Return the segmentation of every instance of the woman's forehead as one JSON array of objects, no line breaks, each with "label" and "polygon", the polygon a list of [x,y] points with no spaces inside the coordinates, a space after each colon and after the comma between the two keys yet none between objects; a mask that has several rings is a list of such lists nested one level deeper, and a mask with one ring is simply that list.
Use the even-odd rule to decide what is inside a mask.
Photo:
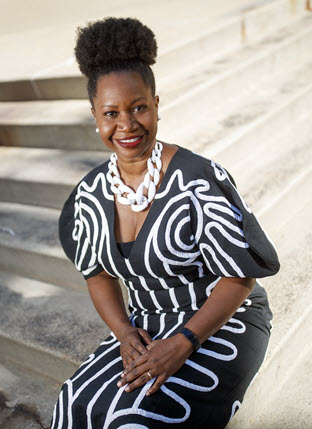
[{"label": "woman's forehead", "polygon": [[111,99],[110,103],[111,101],[125,98],[151,97],[151,91],[149,87],[147,87],[140,74],[136,72],[116,72],[101,76],[98,81],[96,98],[101,99]]}]

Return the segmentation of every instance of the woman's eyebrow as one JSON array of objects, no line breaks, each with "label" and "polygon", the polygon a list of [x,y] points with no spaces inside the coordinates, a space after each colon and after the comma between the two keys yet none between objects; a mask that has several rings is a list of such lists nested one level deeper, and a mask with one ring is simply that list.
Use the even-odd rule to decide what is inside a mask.
[{"label": "woman's eyebrow", "polygon": [[[139,97],[137,98],[130,103],[130,105],[131,105],[135,104],[138,101],[142,99],[142,100],[146,100],[147,102],[147,98],[145,97]],[[108,104],[100,106],[100,108],[104,107],[115,108],[117,109],[118,107],[117,105],[113,105]]]},{"label": "woman's eyebrow", "polygon": [[131,105],[136,103],[137,101],[142,100],[143,100],[143,99],[147,101],[147,98],[145,97],[140,97],[136,99],[131,102]]}]

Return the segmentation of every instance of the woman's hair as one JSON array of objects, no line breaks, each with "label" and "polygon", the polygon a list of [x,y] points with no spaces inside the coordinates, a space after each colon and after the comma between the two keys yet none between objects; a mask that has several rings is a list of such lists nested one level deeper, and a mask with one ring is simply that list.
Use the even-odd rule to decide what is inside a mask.
[{"label": "woman's hair", "polygon": [[111,17],[90,23],[85,27],[78,27],[77,32],[77,40],[75,50],[75,54],[80,70],[88,79],[88,96],[93,106],[93,99],[96,95],[97,83],[99,77],[114,72],[138,72],[146,85],[151,88],[152,94],[155,97],[155,80],[153,72],[150,66],[155,63],[157,55],[157,45],[154,33],[146,26],[142,24],[139,20],[130,18],[116,18]]}]

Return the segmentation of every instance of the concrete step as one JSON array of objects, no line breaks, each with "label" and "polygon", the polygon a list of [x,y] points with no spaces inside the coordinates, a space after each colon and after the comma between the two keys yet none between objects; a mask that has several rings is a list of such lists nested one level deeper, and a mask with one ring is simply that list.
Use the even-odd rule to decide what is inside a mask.
[{"label": "concrete step", "polygon": [[90,103],[86,100],[62,100],[60,101],[46,101],[24,102],[13,103],[9,102],[0,104],[0,145],[7,146],[40,147],[61,149],[106,151],[105,147],[99,136],[95,131],[96,125],[93,117],[90,111]]},{"label": "concrete step", "polygon": [[37,372],[44,374],[60,382],[70,375],[77,367],[80,362],[88,357],[110,333],[109,329],[99,317],[93,305],[86,288],[78,291],[66,289],[11,273],[0,271],[0,285],[1,295],[0,310],[1,328],[0,339],[1,359],[5,357],[11,361]]},{"label": "concrete step", "polygon": [[65,201],[73,188],[83,176],[92,169],[106,161],[108,157],[108,152],[86,151],[70,151],[55,149],[42,149],[10,147],[0,147],[1,168],[0,173],[0,201],[34,205],[52,208],[61,209]]},{"label": "concrete step", "polygon": [[[189,16],[187,28],[177,29],[173,33],[179,36],[171,37],[169,26],[165,35],[163,26],[159,34],[160,55],[155,70],[156,77],[158,82],[171,80],[177,82],[173,72],[168,78],[168,71],[187,69],[191,64],[193,69],[203,58],[210,61],[238,48],[244,44],[253,42],[269,34],[301,17],[311,9],[310,1],[304,0],[291,1],[287,0],[252,2],[226,16],[216,24],[207,23],[196,27]],[[30,79],[6,79],[0,83],[1,101],[43,99],[67,99],[86,98],[85,79],[81,76],[70,52],[67,60],[58,61],[58,65],[45,67],[41,70],[31,74]],[[205,16],[205,4],[199,4],[203,16]],[[157,22],[151,27],[156,29]],[[172,25],[177,27],[177,23]]]},{"label": "concrete step", "polygon": [[[279,390],[279,395],[274,399],[274,403],[269,404],[261,413],[257,419],[252,419],[249,426],[243,426],[247,429],[248,427],[253,428],[257,427],[257,423],[261,421],[261,427],[265,429],[287,429],[310,428],[312,420],[312,409],[311,405],[312,389],[312,384],[306,380],[311,380],[312,375],[311,356],[312,349],[310,348],[302,357],[299,351],[300,360],[298,364],[295,359],[294,365],[290,371],[287,383],[283,383]],[[309,316],[311,321],[312,311]],[[310,339],[312,334],[310,330]]]},{"label": "concrete step", "polygon": [[[163,104],[161,98],[160,111],[162,119],[159,123],[159,138],[165,140],[186,142],[193,130],[197,128],[199,136],[199,143],[203,141],[208,131],[206,126],[214,122],[217,115],[222,114],[239,106],[243,99],[252,102],[254,94],[260,93],[265,94],[267,89],[284,88],[284,93],[290,82],[296,85],[297,79],[292,79],[300,69],[311,67],[312,57],[310,47],[312,36],[312,14],[291,27],[287,27],[270,37],[256,44],[248,46],[212,64],[206,68],[200,69],[200,74],[194,73],[185,80],[181,79],[173,86],[178,89],[176,93],[168,93],[167,102]],[[266,106],[258,106],[258,111],[264,108]],[[293,57],[298,57],[298,61],[294,62]]]},{"label": "concrete step", "polygon": [[48,281],[53,284],[65,287],[73,288],[79,290],[82,286],[85,287],[85,282],[81,274],[77,271],[72,263],[66,257],[59,243],[58,236],[57,226],[59,211],[47,208],[5,203],[0,203],[0,269],[5,271],[17,273],[27,277],[43,281]]},{"label": "concrete step", "polygon": [[[199,63],[192,62],[189,68],[177,69],[175,76],[174,83],[161,80],[158,83],[161,107],[164,107],[164,113],[174,103],[178,97],[188,97],[189,92],[207,92],[212,93],[212,86],[217,87],[222,82],[226,87],[220,88],[219,94],[225,93],[225,98],[217,99],[213,106],[230,101],[253,89],[256,85],[260,85],[267,80],[272,80],[278,75],[280,85],[283,79],[287,78],[289,73],[309,58],[311,59],[311,54],[307,48],[311,39],[311,14],[285,27],[270,35],[264,33],[260,41],[247,44],[239,49],[233,50],[213,61],[202,56]],[[297,61],[292,61],[295,53]],[[257,75],[257,81],[253,78]]]},{"label": "concrete step", "polygon": [[50,426],[53,408],[58,396],[61,386],[60,384],[49,377],[44,376],[13,363],[7,360],[1,361],[0,366],[0,383],[1,387],[0,406],[1,411],[0,416],[0,427],[3,429],[48,429]]},{"label": "concrete step", "polygon": [[[8,7],[1,21],[0,32],[0,62],[2,66],[0,72],[0,81],[28,80],[29,84],[26,90],[33,93],[35,98],[40,97],[36,83],[37,79],[51,77],[61,77],[78,75],[78,70],[73,57],[74,41],[77,26],[83,26],[89,21],[93,21],[106,16],[136,17],[152,28],[156,35],[159,47],[159,55],[174,46],[177,42],[186,43],[195,38],[199,38],[218,23],[228,21],[240,13],[239,8],[250,6],[252,0],[232,0],[229,4],[226,0],[222,0],[213,5],[205,0],[197,0],[196,9],[186,0],[171,0],[169,5],[166,0],[159,0],[157,8],[141,0],[132,0],[130,9],[128,1],[118,0],[110,4],[96,1],[86,7],[81,0],[75,4],[74,12],[70,7],[66,10],[67,4],[56,4],[51,8],[44,4],[40,4],[36,10],[36,19],[31,19],[26,8],[22,11],[29,19],[13,20]],[[55,22],[58,22],[58,32],[55,31]],[[21,93],[17,95],[21,98],[25,94]],[[23,63],[23,67],[17,66]]]},{"label": "concrete step", "polygon": [[192,137],[192,148],[197,152],[202,153],[209,158],[218,159],[227,167],[232,163],[234,151],[236,161],[240,163],[256,148],[265,144],[281,133],[284,128],[298,121],[308,120],[308,113],[311,108],[311,94],[312,88],[309,77],[312,67],[308,65],[296,73],[298,79],[292,74],[289,81],[281,86],[259,88],[251,94],[251,99],[243,100],[233,111],[223,114],[212,115],[206,122],[206,130],[198,130]]},{"label": "concrete step", "polygon": [[[284,191],[287,185],[301,175],[309,166],[308,160],[312,158],[312,138],[311,140],[312,126],[311,121],[305,119],[295,123],[291,123],[283,128],[281,133],[273,138],[262,139],[261,144],[255,143],[249,151],[246,151],[246,155],[234,157],[226,164],[228,169],[235,179],[239,190],[244,196],[250,205],[259,215],[265,211],[267,205],[272,202],[268,198],[268,193],[273,197]],[[218,161],[223,165],[222,157],[217,157]],[[236,155],[235,145],[233,151]]]},{"label": "concrete step", "polygon": [[[308,322],[312,315],[312,306],[303,313],[304,318],[299,315],[299,320],[294,319],[293,329],[286,333],[286,341],[281,342],[274,355],[274,359],[267,359],[262,369],[247,392],[243,405],[226,429],[239,429],[243,428],[250,429],[258,428],[271,429],[289,429],[310,428],[312,416],[311,409],[311,385],[308,381],[311,374],[310,358],[312,350],[306,339],[311,337],[312,333],[311,326]],[[287,340],[289,336],[293,337],[291,343]]]},{"label": "concrete step", "polygon": [[[274,316],[272,335],[266,360],[255,380],[247,392],[243,407],[237,414],[228,427],[232,429],[261,427],[266,428],[292,428],[307,427],[303,417],[310,411],[305,405],[311,400],[308,395],[309,389],[307,383],[302,383],[300,396],[303,402],[297,403],[295,413],[290,415],[287,411],[287,401],[282,405],[280,398],[286,396],[293,399],[296,391],[289,390],[290,386],[294,384],[294,378],[302,377],[307,360],[307,355],[311,354],[311,346],[307,338],[311,338],[312,328],[310,323],[312,312],[312,290],[311,286],[312,264],[312,253],[308,231],[312,215],[312,199],[310,190],[312,183],[312,174],[311,168],[298,176],[272,204],[270,208],[266,208],[259,218],[274,241],[279,253],[282,270],[275,276],[261,281],[268,292]],[[287,415],[291,417],[287,426],[279,425],[275,426],[277,413],[284,414],[284,422]],[[281,404],[281,408],[277,410],[276,403]],[[295,382],[295,389],[299,389],[299,384]]]},{"label": "concrete step", "polygon": [[[196,78],[198,69],[218,59],[223,63],[222,57],[226,56],[244,46],[252,45],[259,49],[261,44],[254,43],[261,40],[273,42],[272,35],[284,27],[291,28],[292,23],[297,23],[304,15],[309,16],[309,12],[308,5],[301,0],[292,8],[289,1],[282,0],[267,2],[257,2],[253,3],[241,10],[239,15],[234,17],[232,21],[221,25],[219,27],[199,38],[195,38],[188,43],[179,43],[160,58],[160,61],[156,63],[155,68],[158,83],[168,83],[168,89],[170,85],[169,81],[174,82],[174,87],[181,82],[175,78],[179,75],[183,76],[188,73],[191,79]],[[172,74],[168,75],[168,70],[172,70]],[[206,75],[210,76],[208,70]],[[186,63],[185,58],[188,59]]]},{"label": "concrete step", "polygon": [[[211,75],[208,79],[203,68],[199,73],[200,81],[188,79],[178,87],[178,94],[168,91],[162,106],[162,119],[160,123],[159,138],[164,140],[177,141],[186,146],[196,130],[196,145],[200,146],[207,141],[207,123],[219,115],[234,109],[244,98],[249,100],[255,97],[263,100],[261,105],[254,103],[257,110],[248,114],[257,116],[266,111],[270,91],[277,87],[283,92],[275,95],[278,99],[289,96],[288,85],[297,86],[302,85],[295,76],[299,73],[310,72],[312,58],[308,54],[312,33],[311,18],[309,17],[294,25],[290,29],[263,42],[264,52],[257,47],[259,54],[250,56],[253,47],[246,48],[214,65],[215,69],[210,69]],[[2,145],[10,146],[39,147],[81,150],[106,150],[95,130],[94,119],[89,112],[90,106],[87,100],[62,100],[62,101],[6,103],[0,103],[0,141]],[[257,70],[264,80],[255,84],[254,75]],[[225,128],[231,126],[231,120],[229,125],[225,122]],[[294,64],[292,60],[295,55],[297,60]],[[192,121],[182,119],[192,117]],[[208,112],[208,106],[214,106]],[[193,111],[198,112],[194,118]],[[305,75],[306,82],[309,75]]]}]

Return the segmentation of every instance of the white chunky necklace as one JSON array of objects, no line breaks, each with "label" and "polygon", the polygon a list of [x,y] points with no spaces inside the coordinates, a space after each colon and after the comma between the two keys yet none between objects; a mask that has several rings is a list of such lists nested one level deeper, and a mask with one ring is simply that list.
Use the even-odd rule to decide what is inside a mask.
[{"label": "white chunky necklace", "polygon": [[[136,192],[131,188],[129,186],[125,185],[120,176],[117,165],[117,157],[116,153],[112,153],[108,166],[107,179],[110,183],[112,192],[116,194],[118,202],[124,205],[130,205],[132,210],[136,212],[144,210],[153,200],[156,194],[156,188],[160,179],[160,172],[162,167],[161,154],[163,147],[162,143],[158,142],[157,141],[150,157],[147,162],[148,170],[143,181],[139,186]],[[147,190],[148,194],[147,198],[144,194],[144,186]]]}]

